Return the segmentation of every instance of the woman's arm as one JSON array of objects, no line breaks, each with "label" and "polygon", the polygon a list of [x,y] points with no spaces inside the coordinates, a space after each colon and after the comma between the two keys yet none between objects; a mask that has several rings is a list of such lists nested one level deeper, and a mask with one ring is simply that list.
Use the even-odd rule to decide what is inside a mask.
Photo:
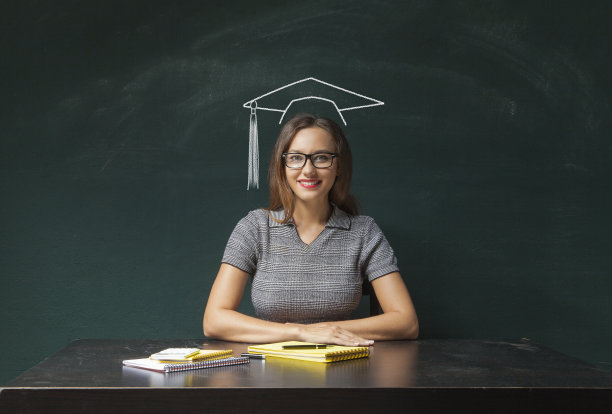
[{"label": "woman's arm", "polygon": [[384,313],[380,315],[359,319],[325,323],[345,329],[355,334],[375,340],[417,339],[419,332],[419,325],[415,309],[407,288],[401,276],[397,271],[373,280],[372,286]]},{"label": "woman's arm", "polygon": [[369,345],[373,342],[363,338],[340,326],[335,326],[331,324],[318,324],[308,325],[275,323],[248,316],[238,312],[237,309],[243,296],[246,284],[250,276],[245,272],[224,262],[221,266],[210,293],[203,319],[204,336],[230,341],[257,343],[261,343],[294,340],[343,345]]}]

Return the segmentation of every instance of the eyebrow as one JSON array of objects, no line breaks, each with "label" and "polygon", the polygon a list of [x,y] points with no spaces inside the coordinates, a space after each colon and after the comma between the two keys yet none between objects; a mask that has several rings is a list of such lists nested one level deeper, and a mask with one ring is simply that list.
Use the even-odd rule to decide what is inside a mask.
[{"label": "eyebrow", "polygon": [[[334,154],[336,152],[332,150],[318,150],[314,152],[311,154],[328,153]],[[307,154],[309,153],[300,150],[294,149],[290,149],[285,152],[292,153],[298,153]]]}]

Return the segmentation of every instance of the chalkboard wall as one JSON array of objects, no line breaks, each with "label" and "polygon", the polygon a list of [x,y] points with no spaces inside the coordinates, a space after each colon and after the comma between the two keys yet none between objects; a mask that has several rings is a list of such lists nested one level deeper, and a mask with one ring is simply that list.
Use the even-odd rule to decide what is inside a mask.
[{"label": "chalkboard wall", "polygon": [[[249,113],[241,104],[278,87],[310,76],[383,101],[385,106],[344,113],[355,160],[354,189],[363,213],[374,217],[391,242],[420,317],[422,337],[510,339],[527,338],[611,370],[612,366],[612,185],[612,76],[612,2],[442,1],[152,1],[29,1],[0,4],[1,38],[0,99],[0,310],[2,319],[0,383],[4,383],[76,338],[202,338],[201,316],[228,236],[236,222],[250,210],[267,204],[267,186],[246,192]],[[279,130],[277,113],[258,114],[263,178],[272,144]],[[240,309],[253,312],[248,296]]]}]

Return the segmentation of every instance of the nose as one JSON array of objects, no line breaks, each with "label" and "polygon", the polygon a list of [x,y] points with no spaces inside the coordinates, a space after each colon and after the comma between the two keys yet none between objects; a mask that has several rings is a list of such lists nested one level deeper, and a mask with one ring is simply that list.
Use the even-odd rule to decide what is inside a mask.
[{"label": "nose", "polygon": [[306,162],[302,169],[302,172],[307,174],[311,174],[314,172],[316,172],[316,168],[315,168],[313,163],[312,158],[309,157]]}]

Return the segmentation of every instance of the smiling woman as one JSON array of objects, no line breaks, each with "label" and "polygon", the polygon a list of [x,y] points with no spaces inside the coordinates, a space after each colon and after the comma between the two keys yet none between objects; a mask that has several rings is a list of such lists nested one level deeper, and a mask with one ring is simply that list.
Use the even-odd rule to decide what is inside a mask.
[{"label": "smiling woman", "polygon": [[[306,114],[297,116],[284,125],[275,144],[270,165],[270,204],[268,208],[252,211],[238,223],[228,242],[219,272],[212,288],[204,315],[203,328],[206,336],[232,341],[251,342],[265,342],[293,340],[344,345],[372,345],[374,340],[411,339],[418,337],[418,320],[411,298],[400,274],[393,250],[372,218],[358,215],[355,201],[349,192],[352,169],[351,151],[340,127],[331,120]],[[350,316],[360,302],[362,283],[370,281],[384,313],[372,317],[350,320]],[[248,279],[252,278],[251,295],[257,318],[237,312]]]},{"label": "smiling woman", "polygon": [[[334,122],[326,118],[318,118],[311,115],[298,115],[286,123],[282,128],[272,152],[269,171],[270,179],[270,201],[269,210],[285,209],[286,213],[282,221],[286,223],[293,218],[296,202],[300,199],[293,186],[295,179],[300,177],[306,182],[310,179],[332,178],[331,186],[326,187],[326,191],[317,192],[324,197],[318,201],[325,203],[318,207],[327,212],[330,201],[344,211],[353,215],[357,215],[357,207],[355,201],[349,192],[352,173],[352,156],[348,142],[341,128]],[[331,163],[316,165],[320,156],[309,162],[306,158],[307,153],[322,153],[331,154]],[[294,154],[289,158],[295,160],[295,153],[305,153],[301,165],[292,164],[287,166],[287,158],[290,153]]]},{"label": "smiling woman", "polygon": [[286,169],[286,181],[295,196],[296,207],[301,210],[306,209],[323,213],[328,217],[330,209],[328,195],[337,177],[337,164],[333,165],[333,155],[335,151],[335,146],[331,134],[319,127],[301,129],[293,139],[288,151],[283,158]]}]

